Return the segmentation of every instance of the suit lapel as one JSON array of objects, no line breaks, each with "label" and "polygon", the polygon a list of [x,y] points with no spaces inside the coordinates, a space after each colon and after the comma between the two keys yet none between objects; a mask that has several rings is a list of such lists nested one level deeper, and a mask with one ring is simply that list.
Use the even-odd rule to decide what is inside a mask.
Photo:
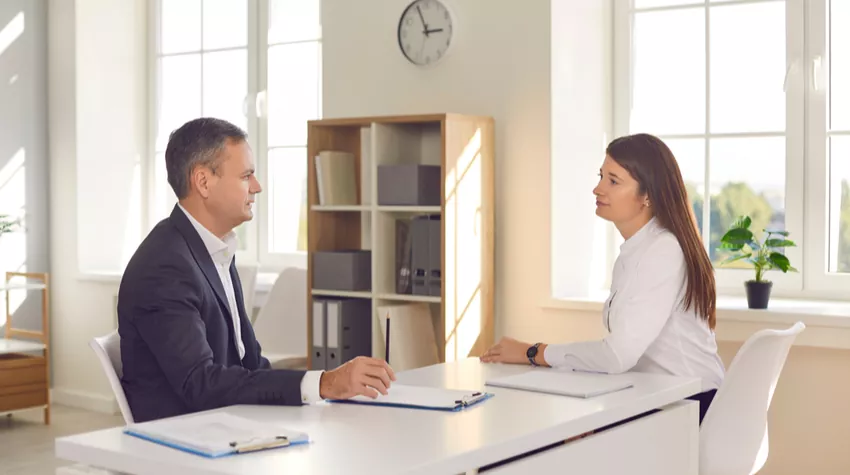
[{"label": "suit lapel", "polygon": [[183,211],[176,204],[171,215],[172,220],[187,242],[195,260],[198,264],[214,291],[220,303],[225,310],[226,314],[229,318],[226,319],[232,333],[235,334],[230,308],[223,284],[216,267],[208,251],[201,238]]}]

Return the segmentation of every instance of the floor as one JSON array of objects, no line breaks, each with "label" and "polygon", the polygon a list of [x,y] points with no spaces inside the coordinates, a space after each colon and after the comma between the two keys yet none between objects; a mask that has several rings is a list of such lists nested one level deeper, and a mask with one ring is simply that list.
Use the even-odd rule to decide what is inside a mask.
[{"label": "floor", "polygon": [[123,425],[123,418],[119,415],[111,415],[89,412],[84,410],[54,405],[51,412],[51,426],[43,425],[43,410],[16,413],[10,417],[0,415],[0,475],[53,475],[57,467],[68,465],[71,463],[54,458],[54,440],[58,437]]}]

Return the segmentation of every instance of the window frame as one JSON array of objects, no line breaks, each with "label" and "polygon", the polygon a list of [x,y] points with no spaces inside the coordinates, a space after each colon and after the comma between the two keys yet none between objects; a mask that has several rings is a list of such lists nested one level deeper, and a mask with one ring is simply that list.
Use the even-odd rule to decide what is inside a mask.
[{"label": "window frame", "polygon": [[[246,0],[248,12],[247,19],[247,94],[244,101],[248,139],[254,155],[258,180],[264,191],[257,196],[254,208],[254,218],[245,224],[245,238],[244,248],[237,251],[236,261],[259,263],[261,271],[278,272],[288,267],[306,268],[306,250],[281,253],[271,252],[269,238],[269,190],[268,116],[264,108],[268,77],[268,27],[270,16],[270,0]],[[145,232],[149,231],[162,218],[156,205],[156,190],[157,182],[156,169],[158,121],[158,105],[160,98],[160,58],[164,56],[160,52],[162,20],[162,2],[170,0],[156,0],[148,3],[148,89],[148,99],[147,140],[151,147],[143,166],[142,185],[145,196],[142,202]],[[322,78],[320,67],[319,80],[319,114],[321,114]],[[315,40],[318,44],[321,63],[322,32]],[[169,197],[169,204],[176,204],[176,199],[172,193]],[[200,51],[179,54],[204,54],[203,44]]]},{"label": "window frame", "polygon": [[[827,151],[827,126],[828,88],[824,85],[816,89],[812,83],[815,73],[824,79],[829,77],[827,0],[786,0],[786,131],[786,186],[785,195],[786,229],[791,232],[790,239],[797,241],[799,247],[786,249],[787,254],[800,273],[783,274],[775,269],[767,275],[774,283],[774,294],[779,297],[847,299],[846,289],[850,287],[850,274],[830,273],[828,268],[829,250],[829,157]],[[629,134],[629,113],[631,106],[633,12],[631,0],[614,0],[613,37],[613,136]],[[751,269],[716,268],[718,295],[740,295],[744,293],[743,282],[753,277]],[[615,260],[622,240],[613,226],[609,230],[616,236],[609,237],[609,265]],[[706,134],[698,134],[687,138],[725,137],[731,134],[708,134],[710,97],[706,96]],[[706,54],[708,58],[710,44],[710,15],[706,15]],[[704,236],[709,227],[710,206],[705,206],[703,220]],[[777,0],[737,0],[733,5],[763,3]],[[706,177],[710,176],[710,145],[706,143]],[[692,2],[690,7],[709,8],[710,0]],[[638,11],[670,10],[687,7],[676,6],[642,9]],[[710,88],[710,63],[706,64],[706,87]],[[823,57],[821,70],[815,71],[815,59]],[[732,136],[751,136],[764,134],[733,134]],[[679,138],[683,136],[662,136],[661,138]],[[710,193],[707,186],[704,198]]]}]

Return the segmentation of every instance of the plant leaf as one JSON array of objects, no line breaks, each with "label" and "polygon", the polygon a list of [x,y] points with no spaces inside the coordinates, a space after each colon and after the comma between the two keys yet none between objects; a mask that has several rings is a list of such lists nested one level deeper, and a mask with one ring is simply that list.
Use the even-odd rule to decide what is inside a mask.
[{"label": "plant leaf", "polygon": [[730,228],[734,229],[736,228],[741,229],[749,229],[752,222],[750,216],[739,216]]},{"label": "plant leaf", "polygon": [[796,247],[796,245],[793,241],[785,239],[778,239],[770,238],[772,239],[767,239],[764,243],[765,248],[766,247],[778,248],[783,247]]},{"label": "plant leaf", "polygon": [[789,236],[791,232],[783,230],[779,230],[765,229],[764,231],[768,233],[773,234],[781,235],[785,237]]},{"label": "plant leaf", "polygon": [[732,228],[724,234],[724,235],[721,239],[721,243],[738,244],[750,244],[753,240],[753,233],[747,229],[743,228]]},{"label": "plant leaf", "polygon": [[788,272],[791,267],[789,259],[784,255],[778,252],[772,252],[766,259],[771,263],[772,267],[780,269],[784,273]]},{"label": "plant leaf", "polygon": [[722,265],[728,264],[739,260],[751,258],[752,253],[745,253],[747,254],[742,254],[735,256],[730,257],[722,261],[721,264]]},{"label": "plant leaf", "polygon": [[727,250],[740,251],[746,245],[744,244],[736,244],[724,242],[723,241],[717,249],[720,250]]}]

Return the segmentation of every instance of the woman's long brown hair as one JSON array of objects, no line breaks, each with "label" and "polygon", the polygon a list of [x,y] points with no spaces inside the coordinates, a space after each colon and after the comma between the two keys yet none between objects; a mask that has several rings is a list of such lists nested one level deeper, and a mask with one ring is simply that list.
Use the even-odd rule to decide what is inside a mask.
[{"label": "woman's long brown hair", "polygon": [[716,290],[714,272],[710,259],[703,245],[696,219],[690,203],[680,169],[673,154],[664,142],[650,134],[636,134],[615,139],[608,146],[606,152],[614,161],[627,170],[639,184],[640,195],[646,194],[659,224],[675,235],[683,251],[687,269],[687,287],[685,297],[685,309],[692,309],[714,329],[716,320]]}]

